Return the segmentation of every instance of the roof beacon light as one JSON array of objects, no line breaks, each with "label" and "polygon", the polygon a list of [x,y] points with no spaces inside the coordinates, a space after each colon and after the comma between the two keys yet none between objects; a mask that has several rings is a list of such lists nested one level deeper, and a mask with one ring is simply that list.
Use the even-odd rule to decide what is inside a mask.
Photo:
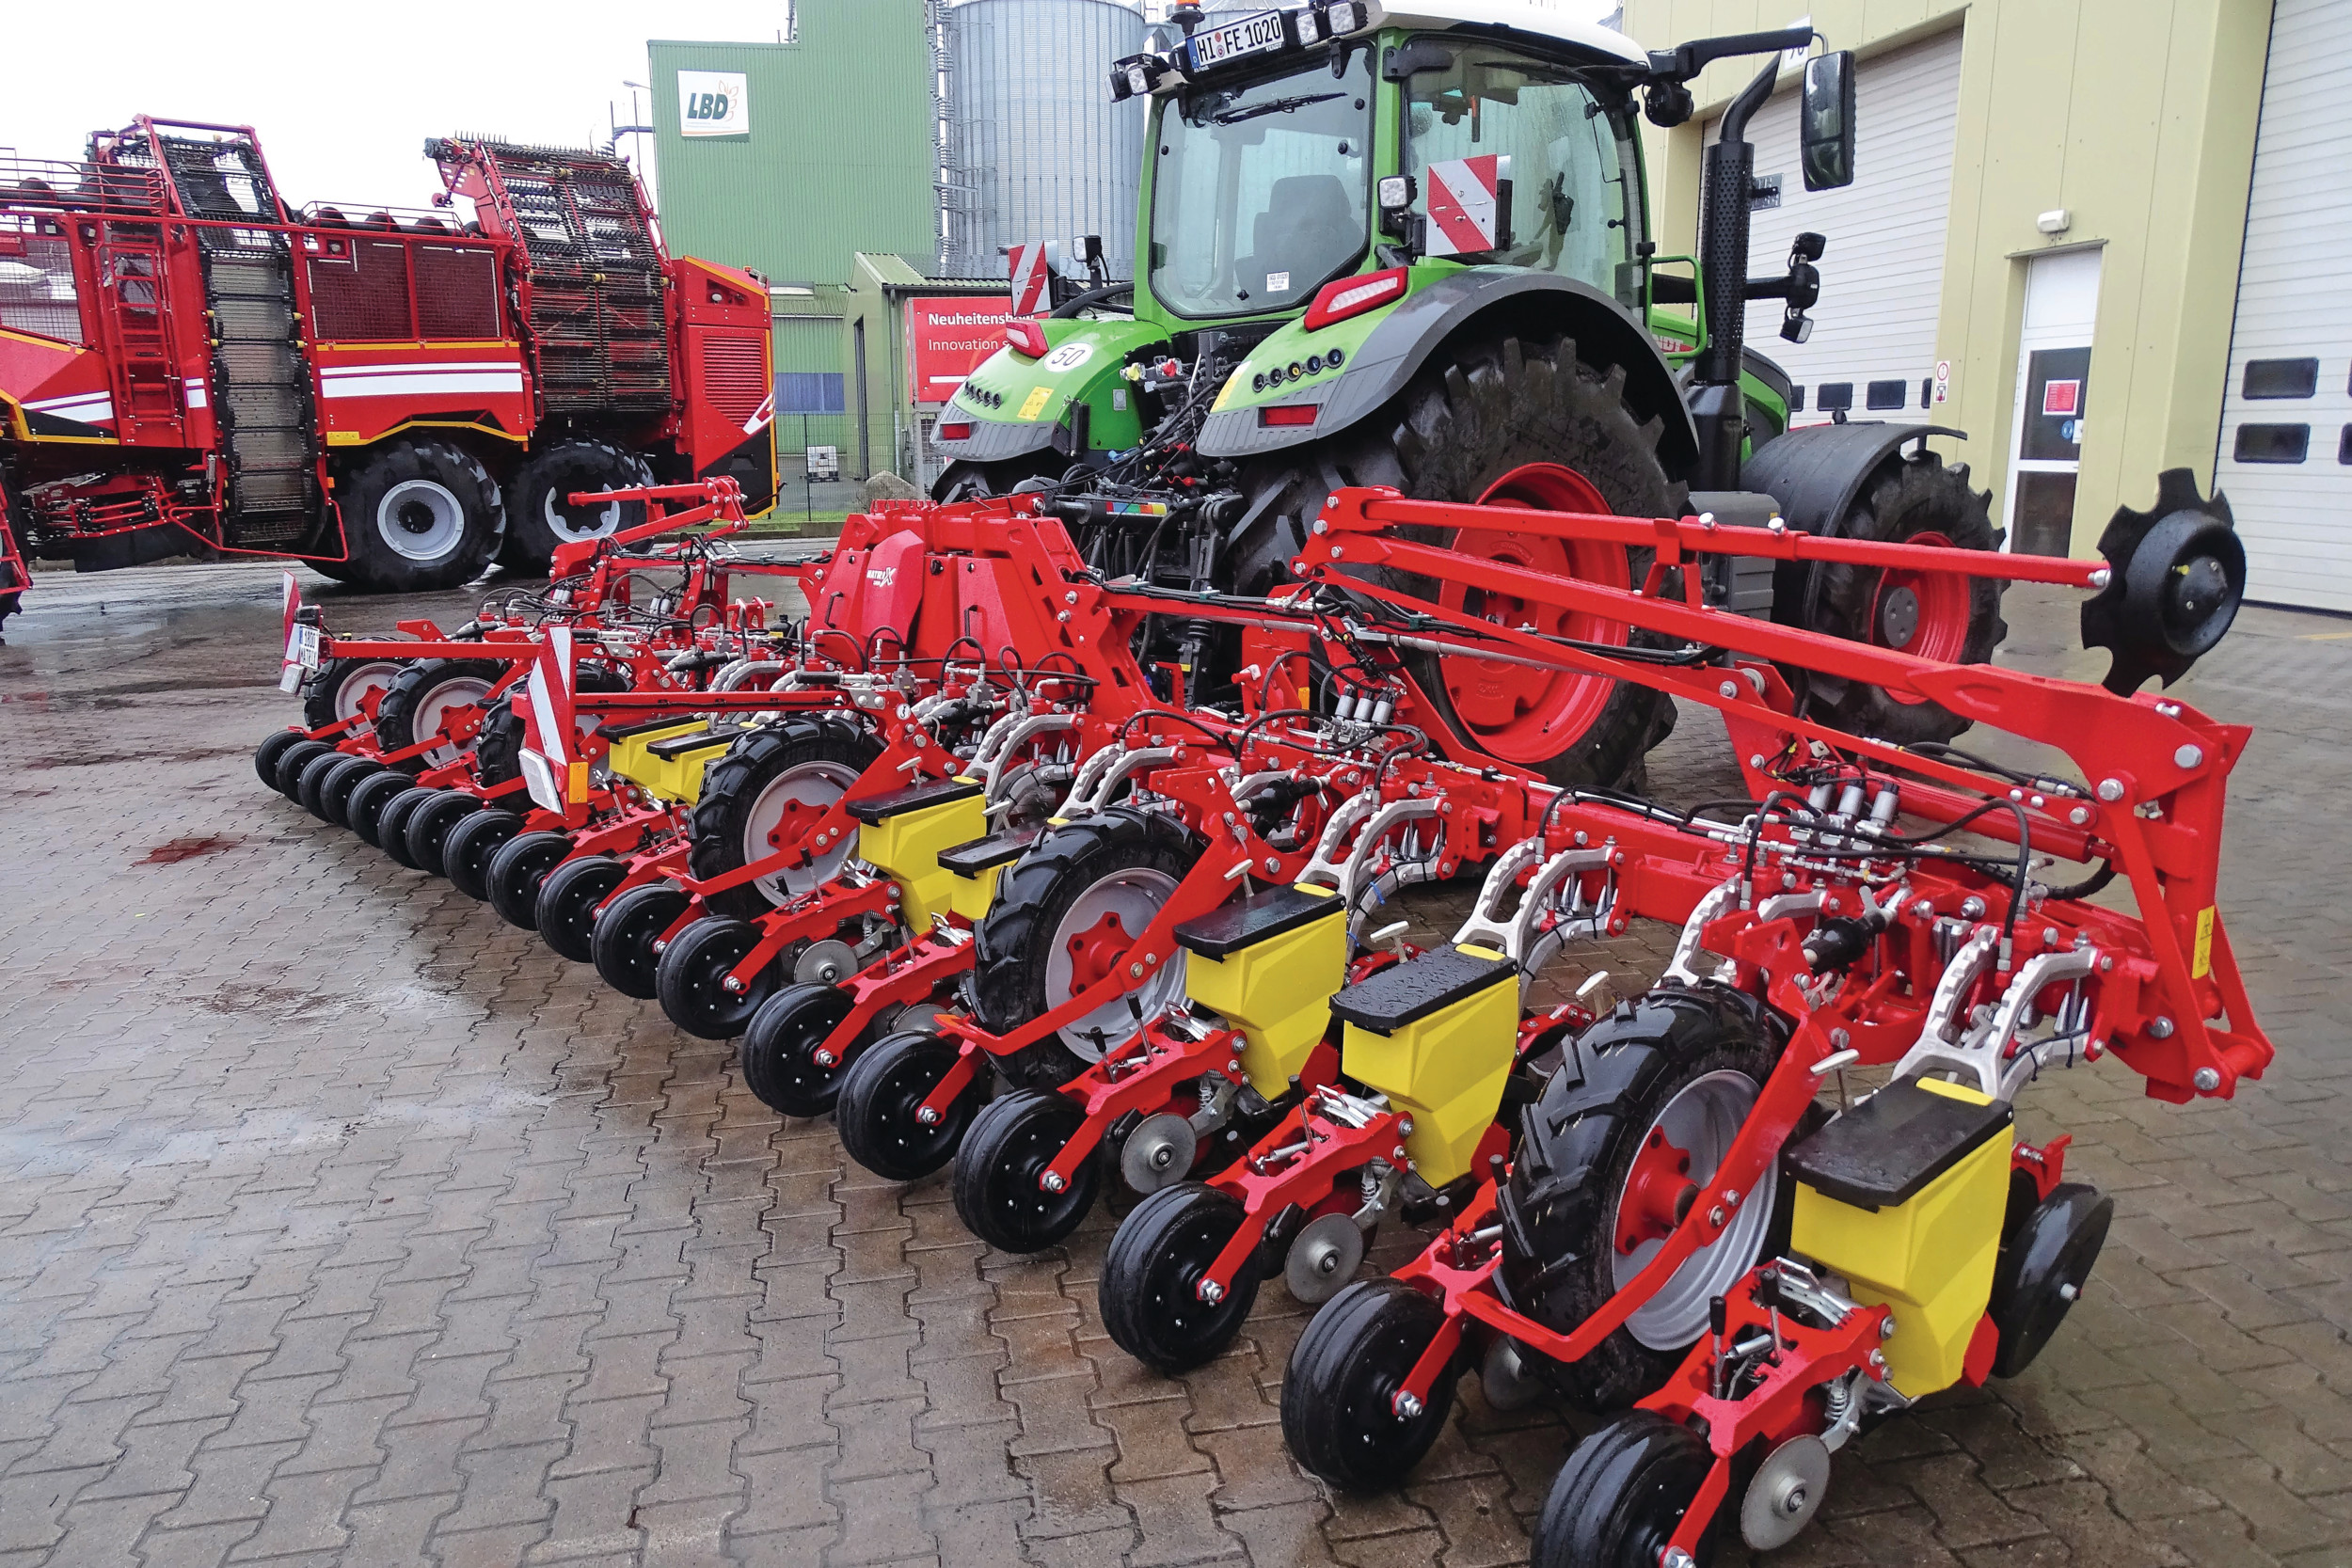
[{"label": "roof beacon light", "polygon": [[1360,277],[1341,279],[1326,286],[1317,295],[1304,317],[1303,329],[1311,333],[1404,297],[1407,289],[1407,272],[1398,267]]}]

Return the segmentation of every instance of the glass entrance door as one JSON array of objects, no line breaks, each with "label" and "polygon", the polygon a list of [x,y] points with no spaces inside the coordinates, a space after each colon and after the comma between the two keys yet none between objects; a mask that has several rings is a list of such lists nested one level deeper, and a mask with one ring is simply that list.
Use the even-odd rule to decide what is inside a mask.
[{"label": "glass entrance door", "polygon": [[2092,335],[2098,294],[2100,253],[2093,249],[2037,258],[2028,262],[2025,320],[2019,345],[2017,394],[2010,450],[2009,549],[2020,553],[2064,556],[2072,553],[2074,515],[2082,444],[2086,434]]}]

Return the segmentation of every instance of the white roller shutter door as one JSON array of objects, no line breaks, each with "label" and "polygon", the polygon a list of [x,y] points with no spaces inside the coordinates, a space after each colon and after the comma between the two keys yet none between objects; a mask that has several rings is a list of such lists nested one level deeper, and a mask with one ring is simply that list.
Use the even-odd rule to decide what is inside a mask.
[{"label": "white roller shutter door", "polygon": [[[1793,345],[1779,336],[1783,309],[1778,301],[1754,302],[1747,312],[1747,342],[1805,388],[1805,405],[1793,423],[1820,423],[1822,387],[1851,388],[1851,419],[1931,423],[1921,392],[1934,371],[1962,57],[1962,33],[1956,29],[1925,42],[1860,63],[1856,85],[1856,181],[1841,191],[1806,192],[1798,158],[1797,93],[1778,93],[1749,123],[1758,181],[1779,177],[1780,205],[1753,212],[1750,276],[1772,276],[1784,268],[1793,236],[1809,230],[1826,236],[1822,292],[1810,341]],[[1873,382],[1883,405],[1869,407]]]},{"label": "white roller shutter door", "polygon": [[2249,597],[2269,602],[2352,612],[2352,7],[2342,0],[2277,0],[2260,121],[2215,481],[2229,498],[2249,554]]}]

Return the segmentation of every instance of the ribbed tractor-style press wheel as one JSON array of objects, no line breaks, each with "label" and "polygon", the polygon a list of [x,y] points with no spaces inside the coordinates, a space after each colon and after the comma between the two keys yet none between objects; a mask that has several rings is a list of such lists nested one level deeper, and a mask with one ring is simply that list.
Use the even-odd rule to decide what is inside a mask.
[{"label": "ribbed tractor-style press wheel", "polygon": [[[1507,509],[1565,510],[1645,517],[1678,515],[1686,490],[1669,479],[1657,449],[1665,426],[1656,414],[1645,418],[1627,401],[1625,372],[1613,364],[1582,358],[1574,340],[1502,338],[1458,344],[1420,374],[1382,415],[1309,447],[1262,460],[1243,475],[1250,504],[1234,559],[1239,592],[1260,592],[1302,546],[1326,496],[1343,484],[1394,486],[1408,499],[1486,503],[1498,511],[1494,524],[1443,537],[1431,529],[1403,531],[1487,561],[1622,589],[1641,587],[1652,552],[1548,537],[1509,527]],[[1488,753],[1571,786],[1638,787],[1646,752],[1671,732],[1676,709],[1664,696],[1634,683],[1469,657],[1413,655],[1414,673],[1453,729]],[[1585,642],[1663,647],[1663,641],[1621,623],[1479,590],[1391,574],[1392,584],[1479,620]]]},{"label": "ribbed tractor-style press wheel", "polygon": [[[706,770],[691,821],[691,875],[701,880],[716,879],[801,841],[881,754],[881,746],[866,732],[850,724],[825,721],[796,721],[747,733]],[[810,863],[707,895],[706,902],[714,914],[747,921],[837,876],[857,837],[850,832],[816,852]]]},{"label": "ribbed tractor-style press wheel", "polygon": [[[1202,851],[1195,835],[1168,816],[1115,805],[1044,836],[1001,876],[993,906],[975,930],[974,1010],[982,1026],[1001,1036],[1061,1006],[1133,961],[1130,952]],[[1116,997],[1036,1043],[997,1062],[1013,1083],[1039,1088],[1057,1087],[1134,1037],[1139,1027],[1125,997]],[[1183,992],[1184,965],[1168,960],[1132,993],[1147,1019]]]},{"label": "ribbed tractor-style press wheel", "polygon": [[1240,1199],[1205,1184],[1186,1181],[1152,1194],[1121,1220],[1106,1251],[1098,1289],[1098,1305],[1107,1334],[1130,1355],[1162,1372],[1180,1372],[1215,1357],[1231,1342],[1246,1321],[1260,1286],[1260,1260],[1253,1247],[1235,1269],[1229,1288],[1215,1301],[1203,1300],[1200,1285],[1220,1253],[1241,1228],[1247,1214]]},{"label": "ribbed tractor-style press wheel", "polygon": [[[1580,1442],[1556,1478],[1531,1540],[1531,1568],[1656,1568],[1713,1463],[1708,1445],[1696,1432],[1654,1412],[1636,1409],[1619,1415]],[[1703,1564],[1710,1560],[1715,1529],[1711,1521],[1695,1560]]]},{"label": "ribbed tractor-style press wheel", "polygon": [[855,1058],[843,1074],[835,1110],[835,1128],[846,1152],[863,1167],[889,1180],[913,1181],[932,1174],[951,1160],[986,1096],[985,1073],[978,1074],[950,1100],[936,1121],[921,1121],[920,1109],[955,1066],[958,1049],[937,1035],[912,1031],[886,1035]]},{"label": "ribbed tractor-style press wheel", "polygon": [[831,1113],[835,1105],[850,1059],[827,1066],[814,1057],[855,1006],[850,994],[831,983],[812,982],[786,987],[765,1001],[745,1031],[739,1056],[747,1085],[760,1101],[782,1115],[807,1119]]},{"label": "ribbed tractor-style press wheel", "polygon": [[[478,901],[487,900],[490,866],[498,851],[521,832],[525,819],[516,812],[489,807],[460,817],[449,827],[440,846],[441,871],[454,889]],[[412,819],[411,833],[417,831]]]},{"label": "ribbed tractor-style press wheel", "polygon": [[[2002,583],[1989,578],[1832,562],[1819,566],[1804,617],[1810,630],[1945,662],[1986,662],[2008,635],[2001,610]],[[1867,543],[1899,543],[1997,552],[2004,537],[1990,519],[1990,493],[1971,491],[1967,466],[1946,467],[1931,451],[1916,451],[1886,457],[1864,483],[1857,502],[1839,522],[1839,536]],[[1937,705],[1832,674],[1804,671],[1797,675],[1805,715],[1846,731],[1903,745],[1950,740],[1972,722]]]},{"label": "ribbed tractor-style press wheel", "polygon": [[596,913],[628,873],[622,861],[608,855],[585,855],[563,862],[548,873],[542,882],[534,904],[534,923],[540,936],[554,952],[576,962],[592,963]]},{"label": "ribbed tractor-style press wheel", "polygon": [[684,914],[691,900],[683,891],[666,882],[646,882],[612,897],[596,917],[590,956],[600,976],[616,990],[638,1000],[654,1000],[658,994],[658,966],[660,956],[654,948],[665,931]]},{"label": "ribbed tractor-style press wheel", "polygon": [[492,854],[484,882],[488,902],[502,919],[521,929],[532,929],[538,894],[547,876],[572,851],[570,835],[553,830],[516,833]]},{"label": "ribbed tractor-style press wheel", "polygon": [[[1500,1198],[1504,1255],[1501,1277],[1512,1304],[1560,1333],[1569,1332],[1633,1279],[1663,1244],[1718,1168],[1768,1079],[1784,1040],[1775,1021],[1750,996],[1710,983],[1692,988],[1665,985],[1622,1005],[1588,1028],[1573,1046],[1581,1071],[1555,1073],[1538,1101],[1524,1112],[1518,1153]],[[1766,1250],[1779,1219],[1777,1165],[1770,1164],[1714,1241],[1699,1248],[1585,1358],[1570,1366],[1544,1363],[1551,1378],[1570,1399],[1595,1411],[1624,1407],[1661,1386],[1708,1328],[1710,1300],[1728,1291]]]},{"label": "ribbed tractor-style press wheel", "polygon": [[1058,1243],[1078,1227],[1093,1205],[1100,1180],[1100,1161],[1091,1155],[1081,1162],[1058,1191],[1043,1186],[1041,1180],[1084,1123],[1083,1107],[1064,1094],[1020,1088],[995,1100],[976,1117],[957,1159],[951,1192],[960,1216],[973,1234],[1001,1250],[1018,1254],[1035,1253]]},{"label": "ribbed tractor-style press wheel", "polygon": [[1371,1279],[1347,1285],[1317,1312],[1295,1346],[1282,1385],[1281,1419],[1287,1444],[1302,1465],[1335,1486],[1359,1493],[1383,1490],[1397,1484],[1425,1455],[1443,1427],[1454,1399],[1458,1365],[1442,1369],[1423,1399],[1401,1405],[1398,1398],[1412,1371],[1445,1323],[1442,1308],[1430,1297],[1395,1279]]},{"label": "ribbed tractor-style press wheel", "polygon": [[481,659],[430,659],[410,666],[390,683],[378,705],[375,727],[377,744],[387,753],[402,752],[421,742],[434,742],[425,752],[395,765],[412,775],[454,761],[471,747],[471,737],[460,739],[443,733],[457,722],[457,709],[482,705],[494,687],[509,671],[505,664]]}]

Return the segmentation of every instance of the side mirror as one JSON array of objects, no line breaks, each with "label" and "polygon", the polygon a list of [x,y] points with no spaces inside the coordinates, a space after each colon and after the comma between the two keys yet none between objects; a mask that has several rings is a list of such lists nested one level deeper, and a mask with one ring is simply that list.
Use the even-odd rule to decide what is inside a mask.
[{"label": "side mirror", "polygon": [[1855,126],[1855,93],[1852,54],[1847,50],[1809,57],[1804,65],[1801,112],[1801,160],[1805,186],[1810,191],[1836,189],[1851,184],[1854,177]]}]

